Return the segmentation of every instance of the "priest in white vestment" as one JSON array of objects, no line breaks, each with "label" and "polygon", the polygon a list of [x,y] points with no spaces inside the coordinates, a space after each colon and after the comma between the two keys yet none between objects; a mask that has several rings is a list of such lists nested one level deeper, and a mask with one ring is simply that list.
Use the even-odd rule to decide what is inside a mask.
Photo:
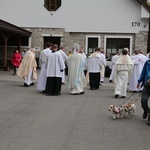
[{"label": "priest in white vestment", "polygon": [[[79,52],[82,56],[85,61],[86,61],[87,57],[86,54],[85,54],[83,49],[81,47]],[[85,77],[87,73],[87,71],[86,65],[85,63],[84,71]]]},{"label": "priest in white vestment", "polygon": [[43,92],[44,93],[45,92],[46,82],[47,77],[46,74],[46,66],[47,56],[52,52],[51,48],[52,44],[49,42],[47,42],[46,45],[46,49],[42,50],[40,56],[41,68],[38,80],[37,89],[39,92]]},{"label": "priest in white vestment", "polygon": [[114,82],[115,76],[115,64],[116,62],[119,57],[119,52],[117,50],[116,55],[113,56],[111,62],[111,73],[109,79],[110,82]]},{"label": "priest in white vestment", "polygon": [[90,89],[92,90],[99,89],[100,78],[100,74],[101,68],[103,64],[103,62],[99,54],[100,50],[101,49],[96,48],[94,53],[93,53],[88,57],[87,62],[87,70],[89,74],[89,81]]},{"label": "priest in white vestment", "polygon": [[76,50],[68,60],[68,88],[70,89],[70,93],[71,95],[84,94],[84,87],[86,86],[86,82],[84,73],[84,69],[86,61],[85,60],[81,54],[79,53],[80,49],[78,48],[76,48]]},{"label": "priest in white vestment", "polygon": [[[64,51],[65,51],[64,47],[61,47],[58,51],[59,54],[60,52],[60,56],[61,55],[63,59],[65,64],[66,64],[68,57]],[[65,69],[62,73],[62,84],[65,84]]]},{"label": "priest in white vestment", "polygon": [[144,55],[142,50],[139,50],[139,53],[140,61],[142,65],[142,67],[143,67],[145,63],[148,59],[147,56]]},{"label": "priest in white vestment", "polygon": [[61,72],[63,72],[65,68],[64,60],[63,59],[61,55],[57,52],[58,48],[58,45],[54,44],[52,47],[52,51],[47,57],[46,68],[46,72],[47,78],[45,92],[47,96],[54,95],[56,96],[61,94],[61,88],[62,76]]},{"label": "priest in white vestment", "polygon": [[133,67],[131,75],[129,81],[129,91],[138,92],[136,91],[141,91],[143,88],[138,89],[137,87],[137,83],[139,78],[142,71],[143,66],[142,65],[139,54],[137,50],[135,50],[134,53],[135,54],[131,56],[131,60],[132,59],[134,63],[134,67]]},{"label": "priest in white vestment", "polygon": [[22,86],[27,87],[34,85],[36,84],[33,82],[36,78],[37,80],[37,71],[36,69],[37,65],[35,57],[34,49],[32,48],[29,50],[28,50],[19,67],[17,71],[17,74],[19,77],[24,79],[24,85]]},{"label": "priest in white vestment", "polygon": [[106,60],[105,54],[104,53],[104,49],[103,51],[100,47],[99,50],[100,48],[100,53],[99,54],[101,58],[103,63],[101,67],[101,73],[100,71],[101,75],[101,79],[100,80],[102,84],[104,82],[105,74]]},{"label": "priest in white vestment", "polygon": [[115,67],[115,74],[116,72],[115,79],[115,87],[114,94],[117,99],[119,96],[123,96],[121,97],[124,98],[126,97],[127,88],[128,80],[129,82],[129,77],[131,73],[133,66],[134,65],[132,59],[131,61],[131,57],[128,54],[128,52],[125,48],[122,52],[122,56],[121,54],[116,62]]}]

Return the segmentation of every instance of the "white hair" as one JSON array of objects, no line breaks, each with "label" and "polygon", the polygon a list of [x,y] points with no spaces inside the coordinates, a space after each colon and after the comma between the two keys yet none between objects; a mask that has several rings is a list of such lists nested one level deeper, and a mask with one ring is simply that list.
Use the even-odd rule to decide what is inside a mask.
[{"label": "white hair", "polygon": [[124,51],[125,49],[128,53],[129,49],[128,48],[124,48]]}]

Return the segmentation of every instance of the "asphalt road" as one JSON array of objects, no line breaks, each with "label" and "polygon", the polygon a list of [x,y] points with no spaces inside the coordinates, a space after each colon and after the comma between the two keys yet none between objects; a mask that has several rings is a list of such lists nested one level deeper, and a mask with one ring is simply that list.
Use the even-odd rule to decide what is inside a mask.
[{"label": "asphalt road", "polygon": [[[16,76],[12,76],[12,71],[0,71],[0,150],[150,150],[150,126],[147,126],[146,121],[142,119],[142,114],[143,112],[140,106],[140,98],[136,103],[137,108],[134,117],[118,119],[113,120],[112,115],[108,110],[109,105],[113,104],[118,105],[122,103],[125,99],[119,98],[115,99],[113,95],[114,91],[114,84],[108,82],[108,78],[105,79],[105,83],[101,86],[99,90],[89,90],[88,85],[85,89],[85,94],[81,95],[69,95],[69,90],[67,85],[62,85],[62,94],[59,96],[45,96],[44,94],[36,92],[36,85],[31,87],[23,87],[23,80]],[[139,98],[139,92],[133,95],[133,99]],[[129,91],[127,97],[129,97],[132,93]],[[130,100],[126,101],[130,103]]]}]

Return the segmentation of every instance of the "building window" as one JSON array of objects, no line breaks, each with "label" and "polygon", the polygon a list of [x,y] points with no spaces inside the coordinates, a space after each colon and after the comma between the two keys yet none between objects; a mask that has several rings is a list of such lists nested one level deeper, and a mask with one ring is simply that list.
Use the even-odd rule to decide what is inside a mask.
[{"label": "building window", "polygon": [[100,47],[100,36],[86,36],[86,43],[85,52],[87,55],[88,56],[91,54],[96,50],[94,49]]},{"label": "building window", "polygon": [[56,11],[61,5],[61,0],[44,0],[44,4],[45,8],[49,11]]},{"label": "building window", "polygon": [[98,46],[98,38],[88,38],[88,55],[89,55],[95,51],[95,48],[99,47]]},{"label": "building window", "polygon": [[115,36],[111,35],[113,36],[104,36],[104,49],[106,56],[106,57],[108,60],[111,59],[112,56],[115,55],[116,52],[118,51],[120,54],[122,51],[125,47],[129,48],[129,54],[131,55],[134,53],[132,52],[133,46],[133,35],[129,36]]},{"label": "building window", "polygon": [[106,58],[112,59],[111,58],[112,56],[116,54],[117,50],[120,54],[122,51],[125,47],[130,48],[130,39],[128,38],[107,38],[106,45]]}]

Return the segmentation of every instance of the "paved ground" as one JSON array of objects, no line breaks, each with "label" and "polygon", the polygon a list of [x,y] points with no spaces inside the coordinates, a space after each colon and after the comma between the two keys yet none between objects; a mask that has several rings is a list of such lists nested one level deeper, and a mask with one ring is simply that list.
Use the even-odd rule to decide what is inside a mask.
[{"label": "paved ground", "polygon": [[[136,102],[137,109],[134,117],[112,120],[112,116],[108,110],[109,104],[114,104],[118,105],[126,100],[121,98],[115,99],[113,95],[114,84],[108,82],[108,78],[106,78],[105,83],[101,86],[99,90],[91,91],[88,86],[85,89],[85,95],[69,95],[67,85],[62,86],[62,96],[45,96],[44,94],[36,92],[36,86],[28,87],[23,87],[23,81],[16,76],[12,76],[12,71],[0,71],[0,150],[149,150],[150,146],[150,136],[149,138],[150,128],[142,118],[142,110],[140,106],[140,100]],[[133,97],[134,100],[139,97],[139,93],[136,93]],[[127,97],[133,94],[129,91]]]}]

